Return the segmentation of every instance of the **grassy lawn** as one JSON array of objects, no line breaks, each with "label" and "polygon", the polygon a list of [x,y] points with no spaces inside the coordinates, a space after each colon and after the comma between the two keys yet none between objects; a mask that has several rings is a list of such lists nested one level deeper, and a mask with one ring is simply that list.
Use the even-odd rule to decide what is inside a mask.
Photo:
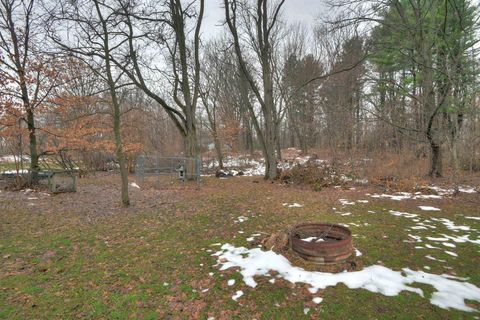
[{"label": "grassy lawn", "polygon": [[[480,221],[465,217],[480,216],[477,195],[461,195],[454,199],[397,201],[374,199],[364,194],[379,191],[360,186],[353,190],[328,189],[320,192],[268,183],[258,178],[207,179],[200,191],[190,187],[158,191],[132,189],[132,207],[128,209],[116,208],[116,181],[109,177],[95,177],[80,180],[79,193],[53,196],[0,192],[0,318],[11,319],[183,319],[232,319],[456,319],[473,319],[480,314],[438,308],[428,302],[433,287],[421,285],[426,298],[407,292],[391,297],[361,289],[349,289],[341,284],[317,293],[325,299],[318,305],[313,303],[307,285],[293,284],[280,279],[273,284],[258,276],[256,288],[247,287],[236,270],[219,271],[212,253],[214,243],[230,243],[237,246],[248,246],[247,237],[258,232],[276,232],[294,224],[307,221],[325,221],[349,224],[354,235],[354,245],[364,254],[361,258],[365,266],[380,264],[397,271],[407,267],[413,270],[422,270],[437,274],[449,274],[469,278],[468,282],[480,287],[480,257],[478,244],[458,242],[453,250],[459,257],[454,257],[438,249],[416,249],[408,234],[425,236],[438,234],[461,235],[439,222],[433,222],[435,230],[405,230],[416,224],[410,219],[390,214],[389,209],[416,214],[423,219],[447,218],[456,224],[471,226],[470,239],[479,239]],[[365,199],[370,202],[341,206],[339,197],[350,201]],[[430,205],[443,209],[439,211],[421,211],[418,205]],[[281,205],[286,202],[303,204],[302,208],[288,208]],[[243,290],[244,294],[237,302],[231,298],[237,290]],[[233,223],[242,214],[250,219],[241,223]],[[227,279],[236,279],[234,286],[227,286]],[[480,304],[469,301],[470,306],[480,310]],[[434,255],[439,260],[429,260],[426,255]],[[90,191],[91,184],[98,188]],[[342,216],[339,212],[352,214]]]}]

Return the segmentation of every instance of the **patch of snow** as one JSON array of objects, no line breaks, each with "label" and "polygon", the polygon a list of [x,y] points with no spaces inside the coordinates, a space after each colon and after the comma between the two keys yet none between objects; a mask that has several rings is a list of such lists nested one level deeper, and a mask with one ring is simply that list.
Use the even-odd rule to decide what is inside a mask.
[{"label": "patch of snow", "polygon": [[242,290],[238,290],[232,297],[233,300],[236,301],[244,294]]},{"label": "patch of snow", "polygon": [[[429,186],[429,188],[435,191],[440,195],[450,195],[454,194],[455,190],[453,189],[444,189],[440,187],[436,186]],[[475,188],[468,186],[459,186],[458,189],[459,192],[468,193],[474,193],[478,192],[475,190]]]},{"label": "patch of snow", "polygon": [[304,311],[304,315],[307,315],[309,313],[310,309],[311,308],[304,308],[303,313]]},{"label": "patch of snow", "polygon": [[362,203],[367,203],[370,201],[366,200],[358,200],[355,202]]},{"label": "patch of snow", "polygon": [[[253,288],[257,286],[254,276],[264,276],[270,271],[275,271],[284,279],[292,283],[305,283],[310,285],[309,291],[313,294],[319,290],[342,283],[352,289],[362,288],[372,292],[378,293],[388,296],[395,296],[404,291],[412,292],[424,297],[422,289],[410,286],[414,283],[421,283],[431,285],[435,290],[431,296],[430,303],[444,309],[455,309],[469,312],[476,311],[473,307],[466,305],[465,300],[480,301],[480,288],[467,282],[458,281],[455,277],[447,275],[440,275],[432,274],[421,271],[414,271],[404,267],[401,271],[396,271],[380,265],[373,265],[359,271],[336,273],[330,273],[307,271],[301,268],[292,266],[285,257],[272,251],[263,251],[257,248],[249,249],[242,247],[235,247],[229,244],[224,244],[216,255],[221,266],[219,270],[226,270],[232,268],[239,268],[245,284]],[[238,291],[231,299],[236,300],[243,295],[243,291]]]},{"label": "patch of snow", "polygon": [[426,211],[441,211],[441,209],[435,207],[429,206],[419,206],[420,209]]},{"label": "patch of snow", "polygon": [[345,206],[346,205],[355,205],[355,202],[349,202],[348,200],[344,199],[339,199],[340,203]]},{"label": "patch of snow", "polygon": [[26,155],[23,155],[22,157],[15,155],[7,155],[0,157],[0,163],[11,163],[18,162],[22,159],[24,160],[22,161],[30,162],[30,157]]},{"label": "patch of snow", "polygon": [[130,185],[131,186],[135,188],[141,189],[140,188],[140,186],[136,183],[135,182],[131,182]]},{"label": "patch of snow", "polygon": [[412,226],[414,227],[410,227],[410,229],[415,230],[428,229],[427,227],[423,226]]},{"label": "patch of snow", "polygon": [[446,262],[445,260],[439,259],[436,258],[430,255],[425,256],[426,258],[432,260],[442,262]]},{"label": "patch of snow", "polygon": [[457,189],[461,192],[466,193],[475,193],[478,192],[474,189],[476,188],[471,187],[460,187]]},{"label": "patch of snow", "polygon": [[19,169],[18,171],[16,170],[10,170],[2,171],[3,174],[8,174],[10,175],[15,174],[19,173],[17,174],[27,174],[29,171],[26,169]]},{"label": "patch of snow", "polygon": [[353,248],[355,249],[355,254],[357,257],[362,256],[362,252],[360,252],[357,248]]},{"label": "patch of snow", "polygon": [[227,283],[228,286],[233,286],[235,283],[235,279],[229,279]]},{"label": "patch of snow", "polygon": [[415,240],[417,240],[414,242],[423,242],[420,236],[416,236],[411,234],[408,234],[408,236],[414,239]]},{"label": "patch of snow", "polygon": [[480,217],[466,216],[465,217],[466,219],[479,220],[480,220]]},{"label": "patch of snow", "polygon": [[417,214],[413,214],[411,213],[398,211],[390,210],[389,213],[396,216],[402,216],[408,218],[414,218],[419,216]]},{"label": "patch of snow", "polygon": [[287,203],[283,203],[283,206],[290,208],[299,208],[304,206],[298,203],[293,203],[291,204]]},{"label": "patch of snow", "polygon": [[375,194],[371,195],[371,197],[376,198],[385,198],[393,200],[398,201],[409,199],[414,199],[412,200],[421,199],[440,199],[443,197],[439,195],[430,195],[414,194],[406,192],[398,192],[392,195],[388,194]]},{"label": "patch of snow", "polygon": [[440,222],[446,227],[450,230],[456,231],[460,230],[465,231],[470,231],[471,228],[468,226],[458,226],[452,221],[446,218],[431,218],[432,220]]},{"label": "patch of snow", "polygon": [[442,244],[447,247],[452,247],[452,248],[456,247],[456,245],[448,242],[443,242]]},{"label": "patch of snow", "polygon": [[244,222],[248,220],[248,217],[246,217],[242,215],[236,218],[238,219],[233,221],[235,222],[233,223],[240,223]]},{"label": "patch of snow", "polygon": [[311,300],[316,304],[320,304],[323,300],[323,298],[319,297],[315,297]]},{"label": "patch of snow", "polygon": [[427,239],[433,241],[438,241],[436,242],[441,241],[448,241],[448,238],[444,238],[430,237],[426,237]]},{"label": "patch of snow", "polygon": [[445,251],[445,253],[447,253],[449,255],[456,257],[458,257],[458,254],[455,253],[450,251]]}]

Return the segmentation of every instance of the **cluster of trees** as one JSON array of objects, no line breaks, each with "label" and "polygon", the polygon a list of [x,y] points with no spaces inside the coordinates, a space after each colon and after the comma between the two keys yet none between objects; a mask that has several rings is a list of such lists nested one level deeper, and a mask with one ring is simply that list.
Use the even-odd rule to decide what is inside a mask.
[{"label": "cluster of trees", "polygon": [[277,164],[283,147],[299,147],[304,153],[313,147],[348,150],[375,147],[397,152],[410,148],[428,147],[431,157],[430,176],[442,176],[443,149],[450,150],[453,167],[459,169],[462,143],[470,143],[469,152],[478,153],[479,126],[477,33],[478,29],[478,8],[469,0],[436,0],[336,1],[330,5],[341,15],[332,21],[310,26],[286,21],[283,11],[285,0],[222,0],[224,32],[207,40],[202,24],[205,13],[205,0],[182,1],[178,0],[79,0],[62,2],[43,0],[0,0],[0,132],[3,142],[23,150],[23,140],[27,140],[33,182],[39,169],[38,157],[46,152],[75,151],[86,158],[99,150],[115,154],[122,178],[122,203],[128,205],[128,163],[141,151],[170,153],[182,151],[186,157],[197,157],[204,147],[203,139],[206,133],[221,166],[225,150],[253,152],[259,148],[265,159],[267,180],[278,177]]}]

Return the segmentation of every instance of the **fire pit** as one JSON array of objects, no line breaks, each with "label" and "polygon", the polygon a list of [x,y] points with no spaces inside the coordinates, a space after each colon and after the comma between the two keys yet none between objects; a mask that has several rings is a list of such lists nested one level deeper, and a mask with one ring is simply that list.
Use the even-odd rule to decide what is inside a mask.
[{"label": "fire pit", "polygon": [[292,229],[290,234],[291,248],[295,253],[304,259],[319,264],[333,264],[345,262],[351,256],[353,251],[351,231],[347,228],[340,225],[328,223],[306,223],[297,225]]}]

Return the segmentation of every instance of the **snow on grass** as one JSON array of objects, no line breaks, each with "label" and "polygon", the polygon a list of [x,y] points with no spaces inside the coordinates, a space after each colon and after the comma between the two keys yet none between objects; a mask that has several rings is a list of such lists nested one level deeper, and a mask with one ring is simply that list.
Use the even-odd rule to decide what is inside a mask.
[{"label": "snow on grass", "polygon": [[[417,217],[419,215],[412,214],[405,212],[394,211],[390,210],[389,212],[394,215],[403,217],[410,218],[414,221],[418,221],[416,226],[409,227],[405,230],[426,230],[427,228],[436,229],[436,227],[425,222],[433,223],[434,222],[439,222],[445,226],[446,228],[455,232],[464,231],[477,231],[466,225],[457,225],[452,221],[446,218],[432,218],[423,220],[423,222],[418,219],[412,219]],[[480,239],[471,239],[469,234],[459,235],[452,235],[440,234],[440,236],[425,236],[424,238],[427,240],[433,241],[446,247],[453,248],[457,246],[449,241],[457,243],[465,243],[467,242],[475,244],[480,244]],[[408,236],[414,240],[402,240],[405,242],[416,243],[423,242],[422,237],[417,235],[408,234]],[[440,248],[426,243],[425,247],[416,246],[415,249],[442,249]],[[445,253],[456,258],[458,256],[455,252],[445,251]],[[426,256],[429,260],[434,257]],[[438,261],[444,262],[444,260],[440,260]]]},{"label": "snow on grass", "polygon": [[236,301],[244,294],[242,290],[238,290],[232,297],[233,300]]},{"label": "snow on grass", "polygon": [[445,227],[450,230],[457,231],[461,230],[462,231],[469,231],[471,230],[471,226],[457,225],[452,221],[446,218],[431,218],[431,220],[437,221],[442,223]]},{"label": "snow on grass", "polygon": [[[242,247],[235,247],[230,244],[224,244],[219,252],[213,254],[218,257],[218,263],[221,264],[220,270],[226,270],[232,268],[238,268],[245,284],[253,288],[258,285],[253,276],[266,276],[271,271],[277,272],[278,276],[292,283],[305,283],[310,285],[309,291],[313,294],[319,290],[342,283],[351,289],[356,289],[360,288],[387,296],[395,296],[404,291],[412,292],[424,297],[423,290],[409,285],[419,283],[430,285],[435,289],[430,299],[430,303],[444,309],[456,309],[471,312],[477,310],[465,304],[465,300],[480,302],[480,288],[459,278],[448,275],[438,275],[404,268],[399,272],[380,265],[373,265],[359,271],[336,273],[329,273],[309,271],[291,265],[285,257],[272,251],[263,251],[259,248],[249,249]],[[232,299],[236,301],[244,293],[238,290]]]},{"label": "snow on grass", "polygon": [[[455,193],[455,190],[453,189],[446,189],[436,186],[429,186],[430,189],[435,191],[440,195],[451,195]],[[468,186],[459,186],[458,189],[459,192],[466,193],[474,193],[478,192],[475,190],[475,188]]]},{"label": "snow on grass", "polygon": [[355,205],[355,202],[349,202],[348,200],[344,199],[339,199],[339,201],[343,206],[348,205]]},{"label": "snow on grass", "polygon": [[474,189],[476,188],[471,187],[460,187],[457,189],[461,192],[466,193],[475,193],[478,192]]},{"label": "snow on grass", "polygon": [[421,229],[425,230],[428,230],[428,228],[424,226],[414,226],[410,227],[410,229],[415,230],[423,230]]},{"label": "snow on grass", "polygon": [[436,261],[443,262],[444,262],[445,264],[446,260],[438,259],[430,255],[429,255],[424,256],[428,259]]},{"label": "snow on grass", "polygon": [[419,206],[420,209],[426,211],[441,211],[441,209],[435,207],[429,206]]},{"label": "snow on grass", "polygon": [[479,220],[480,222],[480,217],[466,216],[465,217],[466,219]]},{"label": "snow on grass", "polygon": [[414,242],[420,243],[418,242],[423,242],[422,239],[422,237],[421,236],[411,235],[413,234],[408,234],[409,237],[415,240]]},{"label": "snow on grass", "polygon": [[362,252],[361,252],[356,248],[354,248],[355,252],[355,255],[358,257],[362,256]]},{"label": "snow on grass", "polygon": [[413,194],[408,192],[398,192],[394,194],[376,194],[370,195],[371,197],[376,198],[385,198],[397,201],[405,200],[410,199],[416,200],[417,199],[442,199],[442,195],[424,195],[419,192]]},{"label": "snow on grass", "polygon": [[412,214],[407,212],[403,212],[399,211],[389,210],[389,213],[396,216],[400,216],[412,219],[418,217],[418,215],[416,214]]},{"label": "snow on grass", "polygon": [[455,253],[450,251],[445,250],[445,254],[446,253],[449,255],[456,257],[458,257],[458,254]]},{"label": "snow on grass", "polygon": [[323,298],[319,297],[315,297],[311,300],[316,304],[320,304],[323,300]]},{"label": "snow on grass", "polygon": [[480,240],[479,238],[475,239],[470,239],[470,235],[457,236],[453,236],[442,234],[445,237],[449,240],[451,240],[458,243],[464,243],[469,242],[475,244],[480,245]]},{"label": "snow on grass", "polygon": [[442,244],[447,247],[451,247],[452,248],[456,247],[456,245],[448,242],[443,242]]},{"label": "snow on grass", "polygon": [[294,203],[290,204],[288,203],[284,203],[282,204],[284,207],[291,208],[300,208],[304,206],[298,203]]},{"label": "snow on grass", "polygon": [[130,185],[131,186],[135,188],[140,189],[140,187],[137,183],[133,182],[131,182]]},{"label": "snow on grass", "polygon": [[227,281],[227,285],[229,286],[233,286],[235,283],[235,279],[230,279]]},{"label": "snow on grass", "polygon": [[238,217],[237,220],[234,220],[234,223],[240,223],[244,222],[248,220],[248,217],[246,217],[242,215]]}]

